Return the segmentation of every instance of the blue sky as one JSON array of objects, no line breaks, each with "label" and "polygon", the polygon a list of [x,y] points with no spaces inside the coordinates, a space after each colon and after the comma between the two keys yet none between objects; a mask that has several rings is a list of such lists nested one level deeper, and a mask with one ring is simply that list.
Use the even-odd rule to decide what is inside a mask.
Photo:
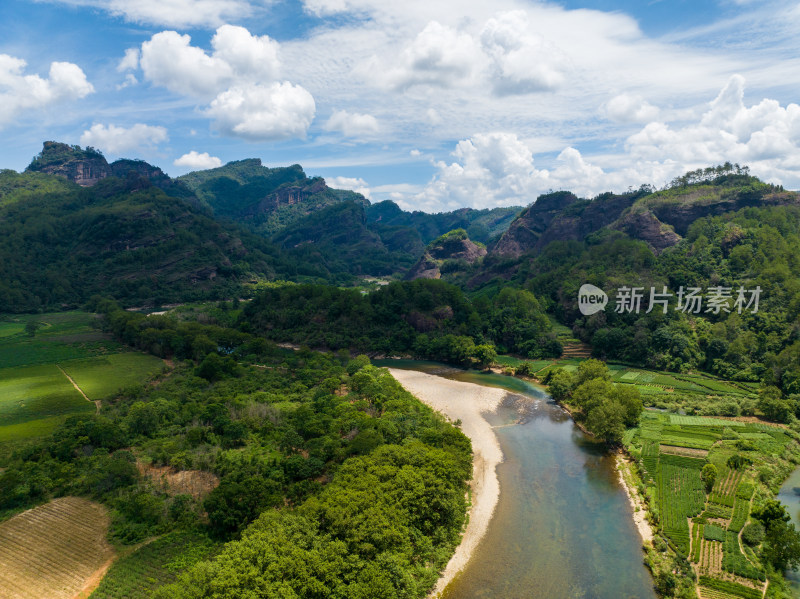
[{"label": "blue sky", "polygon": [[408,0],[402,4],[378,0],[54,0],[4,0],[0,12],[0,167],[22,170],[48,139],[98,147],[110,158],[143,158],[173,175],[255,156],[272,166],[301,163],[309,174],[324,176],[330,185],[360,190],[373,200],[394,199],[406,208],[436,211],[468,206],[524,205],[550,189],[569,189],[586,196],[648,184],[661,185],[687,170],[728,161],[746,164],[763,179],[800,189],[800,12],[797,2],[737,0],[565,0],[558,2],[523,0]]}]

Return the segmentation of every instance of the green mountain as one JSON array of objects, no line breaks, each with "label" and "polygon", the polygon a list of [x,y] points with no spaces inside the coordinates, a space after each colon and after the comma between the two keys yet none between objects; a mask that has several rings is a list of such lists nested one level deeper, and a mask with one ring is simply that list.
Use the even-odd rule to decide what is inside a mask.
[{"label": "green mountain", "polygon": [[222,167],[190,173],[177,178],[196,194],[198,198],[214,211],[215,215],[237,221],[267,235],[272,235],[312,213],[328,206],[344,201],[367,203],[363,196],[354,192],[330,189],[320,177],[308,178],[299,164],[286,167],[270,168],[263,166],[260,159],[248,159],[229,163]]},{"label": "green mountain", "polygon": [[331,272],[343,275],[391,275],[407,271],[425,251],[425,245],[440,235],[457,228],[465,228],[477,241],[486,242],[503,232],[521,208],[501,208],[490,210],[463,209],[448,213],[430,214],[403,211],[394,202],[388,201],[372,204],[360,194],[351,191],[331,189],[320,177],[308,178],[300,166],[267,168],[257,158],[227,163],[223,167],[190,173],[179,178],[216,216],[232,220],[268,237],[297,260],[318,263]]},{"label": "green mountain", "polygon": [[30,311],[45,307],[73,306],[83,303],[93,294],[111,295],[129,305],[182,301],[204,297],[229,297],[246,281],[263,278],[309,277],[313,280],[321,280],[330,274],[315,264],[295,264],[270,242],[237,226],[215,220],[197,201],[170,194],[147,179],[132,174],[123,179],[110,175],[85,188],[57,176],[33,172],[1,171],[0,176],[0,312]]},{"label": "green mountain", "polygon": [[505,207],[479,210],[468,208],[464,208],[450,212],[431,214],[419,211],[405,212],[395,203],[388,200],[367,206],[366,212],[368,220],[381,235],[396,228],[410,228],[417,232],[423,245],[446,233],[455,229],[464,229],[472,240],[487,244],[507,230],[512,221],[523,209],[519,207]]},{"label": "green mountain", "polygon": [[[698,368],[734,380],[778,385],[786,394],[800,394],[800,247],[800,194],[761,182],[736,165],[724,166],[688,173],[660,192],[645,188],[623,195],[605,194],[588,202],[566,193],[546,195],[522,213],[479,266],[474,267],[467,285],[476,295],[491,295],[508,286],[530,290],[580,339],[591,344],[595,356],[684,373]],[[591,284],[606,292],[610,301],[605,310],[586,316],[578,308],[578,289],[584,284]],[[626,287],[640,289],[639,309],[621,302]],[[697,288],[702,301],[696,307],[677,304],[690,288]],[[735,305],[741,290],[746,303],[758,287],[760,303],[741,310]],[[667,306],[651,301],[651,289],[664,295]],[[716,296],[723,297],[718,309],[711,299]]]},{"label": "green mountain", "polygon": [[658,191],[649,186],[622,194],[604,193],[591,200],[579,199],[573,194],[565,191],[542,195],[513,221],[502,236],[490,249],[491,254],[517,257],[527,252],[539,253],[554,241],[580,241],[602,229],[621,231],[632,238],[644,241],[657,253],[677,244],[687,233],[690,225],[700,218],[733,212],[746,207],[799,204],[798,195],[765,183],[749,175],[746,168],[727,164],[691,172],[677,179],[665,189]]},{"label": "green mountain", "polygon": [[405,271],[412,265],[421,252],[423,246],[412,230],[404,229],[387,233],[382,238],[367,222],[364,206],[361,202],[345,201],[327,206],[300,219],[285,228],[272,237],[272,241],[296,262],[318,264],[330,272],[359,276],[363,275],[386,276]]}]

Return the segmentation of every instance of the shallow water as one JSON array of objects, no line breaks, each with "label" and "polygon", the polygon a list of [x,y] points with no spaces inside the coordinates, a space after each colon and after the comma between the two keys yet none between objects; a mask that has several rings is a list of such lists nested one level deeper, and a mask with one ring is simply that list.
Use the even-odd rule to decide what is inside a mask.
[{"label": "shallow water", "polygon": [[[784,483],[781,488],[777,498],[786,506],[789,513],[796,528],[800,529],[800,468],[797,468]],[[795,572],[789,571],[786,576],[790,583],[796,597],[800,597],[800,572]]]},{"label": "shallow water", "polygon": [[[630,505],[618,478],[613,457],[583,434],[561,408],[550,402],[541,388],[511,377],[462,371],[431,363],[390,360],[378,365],[414,369],[466,382],[503,388],[528,400],[521,423],[495,429],[506,460],[497,468],[502,493],[489,530],[468,566],[446,590],[446,599],[631,599],[655,599],[651,577],[644,566],[641,539],[633,523]],[[493,425],[507,425],[518,420],[520,415],[515,408],[505,407],[489,418]]]}]

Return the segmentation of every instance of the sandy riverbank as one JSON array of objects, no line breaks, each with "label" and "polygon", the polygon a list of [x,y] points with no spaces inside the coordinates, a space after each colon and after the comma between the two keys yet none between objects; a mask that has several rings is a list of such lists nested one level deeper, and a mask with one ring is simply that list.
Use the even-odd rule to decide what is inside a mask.
[{"label": "sandy riverbank", "polygon": [[631,471],[633,464],[629,457],[619,452],[616,457],[620,481],[625,490],[632,508],[634,521],[637,529],[644,542],[653,542],[654,534],[650,523],[646,520],[647,508],[634,485],[633,473]]},{"label": "sandy riverbank", "polygon": [[442,592],[457,573],[463,570],[486,531],[499,498],[500,489],[496,469],[503,457],[496,435],[483,414],[495,411],[508,393],[504,390],[455,381],[415,371],[389,369],[392,375],[410,392],[426,404],[453,420],[461,420],[461,430],[471,439],[473,450],[472,506],[469,513],[469,522],[460,543],[430,596],[435,598]]}]

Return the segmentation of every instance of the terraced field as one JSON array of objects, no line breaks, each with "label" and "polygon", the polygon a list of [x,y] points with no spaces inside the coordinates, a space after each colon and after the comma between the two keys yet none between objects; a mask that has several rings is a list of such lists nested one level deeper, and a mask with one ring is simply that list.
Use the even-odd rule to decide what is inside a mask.
[{"label": "terraced field", "polygon": [[106,509],[98,504],[78,497],[64,497],[18,515],[0,525],[0,596],[4,599],[71,599],[82,590],[107,567],[113,557],[113,550],[106,541],[109,519]]},{"label": "terraced field", "polygon": [[[745,552],[739,534],[749,519],[757,476],[757,466],[761,466],[783,451],[793,440],[779,428],[759,423],[747,423],[723,419],[675,415],[654,411],[646,411],[638,428],[626,438],[627,448],[638,458],[643,480],[659,517],[658,530],[676,551],[689,559],[700,579],[699,597],[713,599],[762,597],[766,586],[766,571],[751,550]],[[699,471],[708,463],[715,464],[717,476],[711,491],[706,493]],[[728,459],[735,455],[740,456],[742,466],[736,469]]]}]

